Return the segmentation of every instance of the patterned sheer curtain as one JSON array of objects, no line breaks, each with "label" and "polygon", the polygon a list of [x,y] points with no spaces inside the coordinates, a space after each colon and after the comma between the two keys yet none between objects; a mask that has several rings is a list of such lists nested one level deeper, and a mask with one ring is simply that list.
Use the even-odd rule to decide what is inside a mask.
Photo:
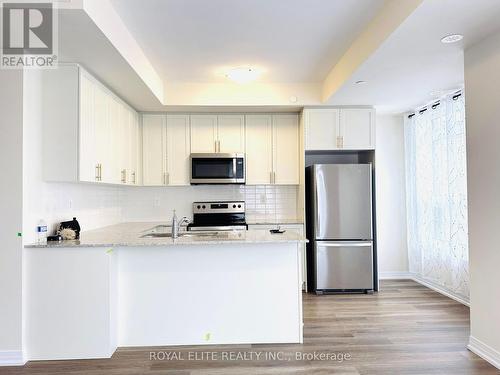
[{"label": "patterned sheer curtain", "polygon": [[442,99],[439,106],[434,109],[430,106],[422,115],[418,112],[410,118],[405,115],[405,138],[407,197],[408,246],[410,272],[430,283],[443,289],[452,294],[465,300],[469,299],[467,208],[465,121],[464,94],[454,99],[451,95]]}]

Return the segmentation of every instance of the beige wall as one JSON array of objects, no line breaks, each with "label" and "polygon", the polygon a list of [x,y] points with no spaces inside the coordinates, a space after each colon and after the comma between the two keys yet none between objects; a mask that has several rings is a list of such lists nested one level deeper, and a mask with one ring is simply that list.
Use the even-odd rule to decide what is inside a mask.
[{"label": "beige wall", "polygon": [[23,72],[16,70],[0,70],[0,112],[1,116],[0,129],[0,169],[1,173],[0,184],[0,321],[0,363],[7,363],[11,357],[16,357],[22,349],[22,238],[17,236],[17,233],[22,231],[22,196],[23,188],[22,183],[23,173],[22,158],[23,146],[22,142],[23,132]]},{"label": "beige wall", "polygon": [[408,273],[408,256],[406,231],[405,186],[404,132],[403,119],[402,115],[378,115],[376,133],[376,185],[378,264],[380,277],[395,277]]},{"label": "beige wall", "polygon": [[471,288],[471,344],[484,345],[483,350],[490,350],[490,357],[495,357],[500,366],[500,295],[498,289],[500,285],[500,244],[498,235],[500,227],[500,32],[465,50],[465,75],[468,189],[470,266]]}]

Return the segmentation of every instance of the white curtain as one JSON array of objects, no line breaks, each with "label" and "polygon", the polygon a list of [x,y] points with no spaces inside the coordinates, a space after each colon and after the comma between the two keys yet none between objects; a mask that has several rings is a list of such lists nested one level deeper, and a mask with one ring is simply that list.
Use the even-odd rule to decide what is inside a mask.
[{"label": "white curtain", "polygon": [[454,99],[451,95],[442,99],[439,106],[433,109],[429,106],[421,115],[418,111],[412,118],[405,117],[405,147],[406,161],[408,244],[410,272],[466,300],[469,296],[467,212],[466,168],[465,118],[464,95]]}]

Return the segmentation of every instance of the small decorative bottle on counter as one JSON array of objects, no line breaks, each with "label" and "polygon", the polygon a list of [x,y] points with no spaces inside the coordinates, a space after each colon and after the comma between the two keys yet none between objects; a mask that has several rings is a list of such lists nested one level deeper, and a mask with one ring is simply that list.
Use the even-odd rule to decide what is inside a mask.
[{"label": "small decorative bottle on counter", "polygon": [[46,243],[47,239],[47,226],[46,222],[42,219],[38,222],[37,229],[37,242],[40,244]]}]

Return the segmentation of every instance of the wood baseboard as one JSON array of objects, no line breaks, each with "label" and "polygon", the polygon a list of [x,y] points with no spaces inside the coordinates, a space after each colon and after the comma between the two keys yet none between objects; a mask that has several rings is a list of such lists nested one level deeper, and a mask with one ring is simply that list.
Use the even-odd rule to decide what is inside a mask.
[{"label": "wood baseboard", "polygon": [[481,341],[477,339],[470,335],[469,339],[469,343],[467,347],[469,350],[476,354],[480,357],[488,362],[495,367],[500,369],[500,352],[494,349]]},{"label": "wood baseboard", "polygon": [[26,362],[23,355],[22,351],[0,351],[0,366],[23,366]]}]

